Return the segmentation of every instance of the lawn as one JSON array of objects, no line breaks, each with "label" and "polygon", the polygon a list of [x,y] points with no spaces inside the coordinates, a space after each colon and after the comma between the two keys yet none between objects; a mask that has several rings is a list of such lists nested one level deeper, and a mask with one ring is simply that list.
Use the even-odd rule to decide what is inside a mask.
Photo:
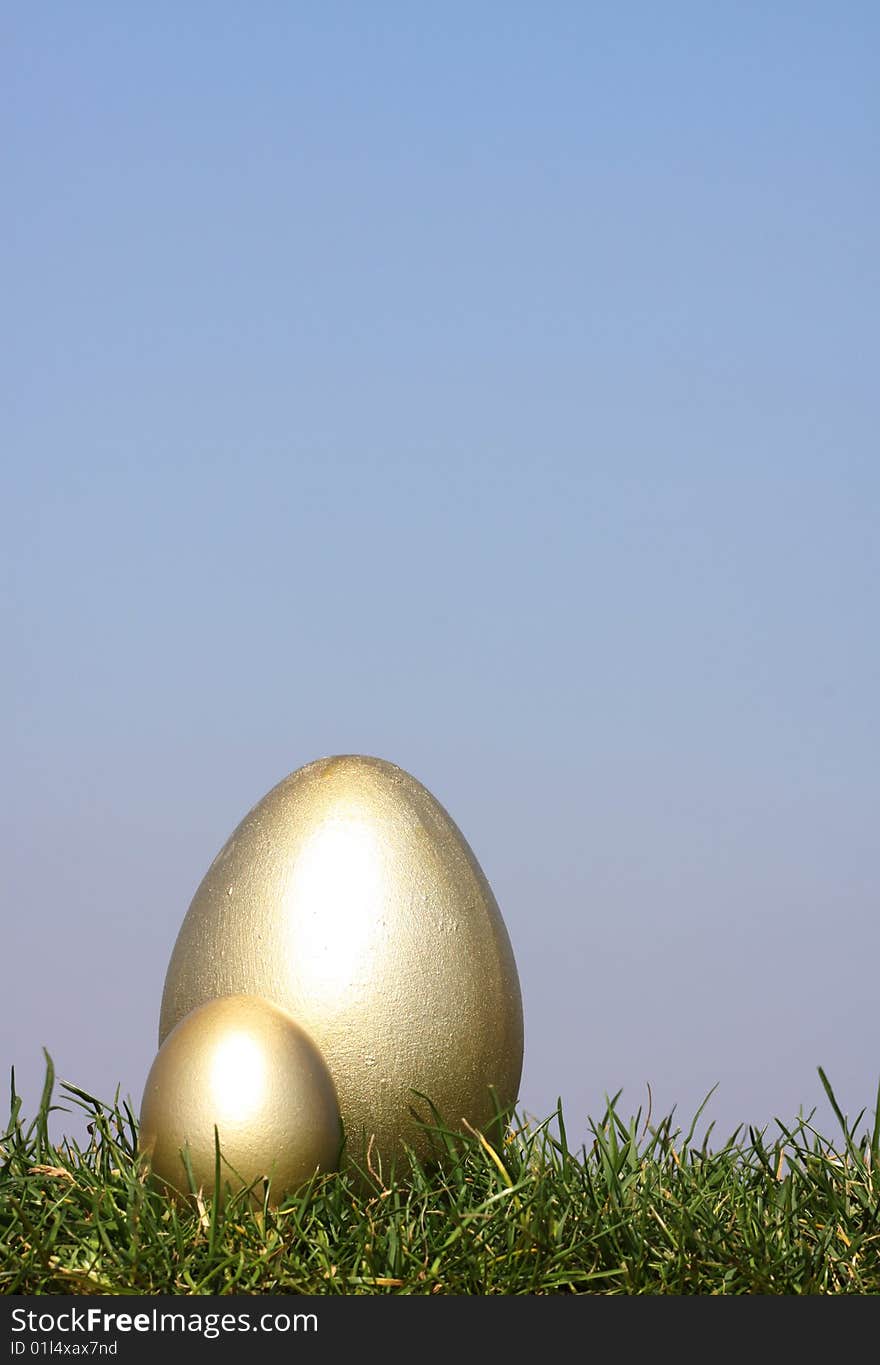
[{"label": "lawn", "polygon": [[[67,1082],[57,1086],[48,1057],[46,1083],[36,1116],[23,1117],[12,1074],[10,1119],[0,1140],[0,1292],[7,1294],[606,1294],[872,1294],[880,1292],[880,1097],[851,1124],[843,1117],[824,1072],[818,1074],[840,1125],[832,1138],[819,1134],[805,1115],[763,1131],[746,1128],[713,1145],[711,1128],[698,1137],[699,1113],[685,1130],[672,1116],[621,1118],[616,1099],[588,1127],[586,1141],[570,1148],[561,1107],[542,1124],[516,1118],[503,1141],[494,1146],[481,1134],[432,1129],[438,1158],[398,1179],[357,1171],[321,1176],[274,1210],[261,1187],[220,1204],[198,1197],[176,1203],[152,1186],[136,1151],[137,1120],[124,1102],[102,1102]],[[88,1112],[89,1140],[49,1140],[50,1112],[73,1104]]]}]

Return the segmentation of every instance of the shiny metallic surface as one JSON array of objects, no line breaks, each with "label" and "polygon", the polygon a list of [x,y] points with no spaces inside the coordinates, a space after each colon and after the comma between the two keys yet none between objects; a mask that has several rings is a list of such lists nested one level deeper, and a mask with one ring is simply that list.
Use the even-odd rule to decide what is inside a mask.
[{"label": "shiny metallic surface", "polygon": [[291,774],[263,798],[240,823],[207,872],[183,921],[167,972],[160,1021],[160,1040],[196,1005],[223,994],[248,993],[274,1000],[303,1025],[324,1056],[336,1085],[346,1136],[346,1152],[362,1162],[369,1144],[386,1165],[401,1155],[404,1143],[424,1157],[431,1143],[413,1115],[430,1121],[430,1110],[412,1091],[428,1096],[449,1127],[489,1127],[498,1109],[511,1109],[517,1098],[523,1058],[523,1022],[519,981],[509,938],[494,895],[469,845],[447,812],[415,777],[383,759],[349,755],[317,760]]},{"label": "shiny metallic surface", "polygon": [[271,1203],[276,1203],[320,1171],[336,1170],[341,1147],[342,1129],[335,1088],[324,1059],[303,1029],[280,1008],[258,997],[232,996],[209,1001],[184,1016],[163,1042],[147,1078],[140,1113],[139,1150],[149,1156],[155,1178],[185,1195],[190,1187],[180,1150],[187,1145],[195,1184],[207,1193],[215,1193],[215,1124],[218,1130],[221,1153],[221,1196],[227,1180],[232,1190],[269,1176]]}]

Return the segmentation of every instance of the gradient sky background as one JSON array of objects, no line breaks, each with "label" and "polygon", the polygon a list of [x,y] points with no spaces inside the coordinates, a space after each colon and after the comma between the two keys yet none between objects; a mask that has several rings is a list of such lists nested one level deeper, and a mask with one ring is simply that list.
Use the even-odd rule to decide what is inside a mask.
[{"label": "gradient sky background", "polygon": [[522,1107],[542,1119],[561,1097],[573,1141],[620,1087],[626,1117],[653,1097],[655,1119],[673,1107],[685,1126],[709,1089],[716,1137],[817,1106],[817,1125],[833,1129],[816,1068],[823,1065],[850,1117],[875,1101],[879,1077],[880,563],[880,287],[880,10],[875,4],[342,4],[4,4],[1,17],[2,213],[3,963],[0,1066],[14,1065],[30,1113],[41,1088],[45,1044],[60,1075],[100,1095],[139,1098],[155,1052],[163,974],[184,912],[209,863],[244,813],[288,772],[326,753],[373,753],[408,768],[444,803],[474,848],[502,906],[519,966],[527,1025]]}]

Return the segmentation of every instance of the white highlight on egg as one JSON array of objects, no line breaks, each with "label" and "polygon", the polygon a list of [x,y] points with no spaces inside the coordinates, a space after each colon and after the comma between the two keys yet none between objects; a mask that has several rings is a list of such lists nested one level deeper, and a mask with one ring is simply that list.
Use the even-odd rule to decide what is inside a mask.
[{"label": "white highlight on egg", "polygon": [[241,1125],[250,1122],[252,1118],[266,1103],[266,1088],[268,1081],[263,1050],[256,1039],[244,1032],[236,1032],[219,1039],[211,1061],[209,1081],[217,1123],[226,1121]]},{"label": "white highlight on egg", "polygon": [[292,870],[285,897],[291,907],[299,907],[299,914],[285,914],[292,960],[304,959],[310,962],[310,988],[339,1007],[347,995],[357,994],[370,961],[370,951],[377,933],[376,902],[381,897],[384,875],[384,847],[374,824],[352,813],[326,820],[310,835]]}]

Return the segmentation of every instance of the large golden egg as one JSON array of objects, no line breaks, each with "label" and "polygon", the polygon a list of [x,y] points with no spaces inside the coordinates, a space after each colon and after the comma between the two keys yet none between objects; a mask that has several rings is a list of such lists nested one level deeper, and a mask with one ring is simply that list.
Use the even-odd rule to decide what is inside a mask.
[{"label": "large golden egg", "polygon": [[[206,1002],[184,1016],[165,1038],[148,1075],[141,1106],[138,1144],[159,1181],[184,1194],[189,1191],[189,1178],[181,1152],[186,1147],[196,1188],[222,1195],[227,1184],[234,1190],[269,1177],[271,1203],[276,1203],[320,1171],[336,1170],[342,1143],[342,1129],[334,1085],[325,1061],[304,1030],[279,1007],[258,997],[230,996]],[[215,1191],[216,1155],[215,1127],[221,1154],[220,1189]]]},{"label": "large golden egg", "polygon": [[377,758],[350,755],[321,759],[295,771],[265,796],[240,823],[209,868],[182,923],[167,972],[160,1019],[160,1042],[189,1010],[214,997],[234,993],[261,995],[283,1007],[304,1027],[324,1056],[336,1085],[349,1155],[362,1162],[371,1138],[386,1167],[408,1146],[424,1157],[432,1144],[416,1118],[430,1121],[430,1111],[414,1092],[427,1095],[448,1126],[490,1127],[498,1111],[515,1105],[522,1068],[523,1028],[520,986],[510,942],[495,897],[470,847],[451,817],[423,785],[402,769]]}]

